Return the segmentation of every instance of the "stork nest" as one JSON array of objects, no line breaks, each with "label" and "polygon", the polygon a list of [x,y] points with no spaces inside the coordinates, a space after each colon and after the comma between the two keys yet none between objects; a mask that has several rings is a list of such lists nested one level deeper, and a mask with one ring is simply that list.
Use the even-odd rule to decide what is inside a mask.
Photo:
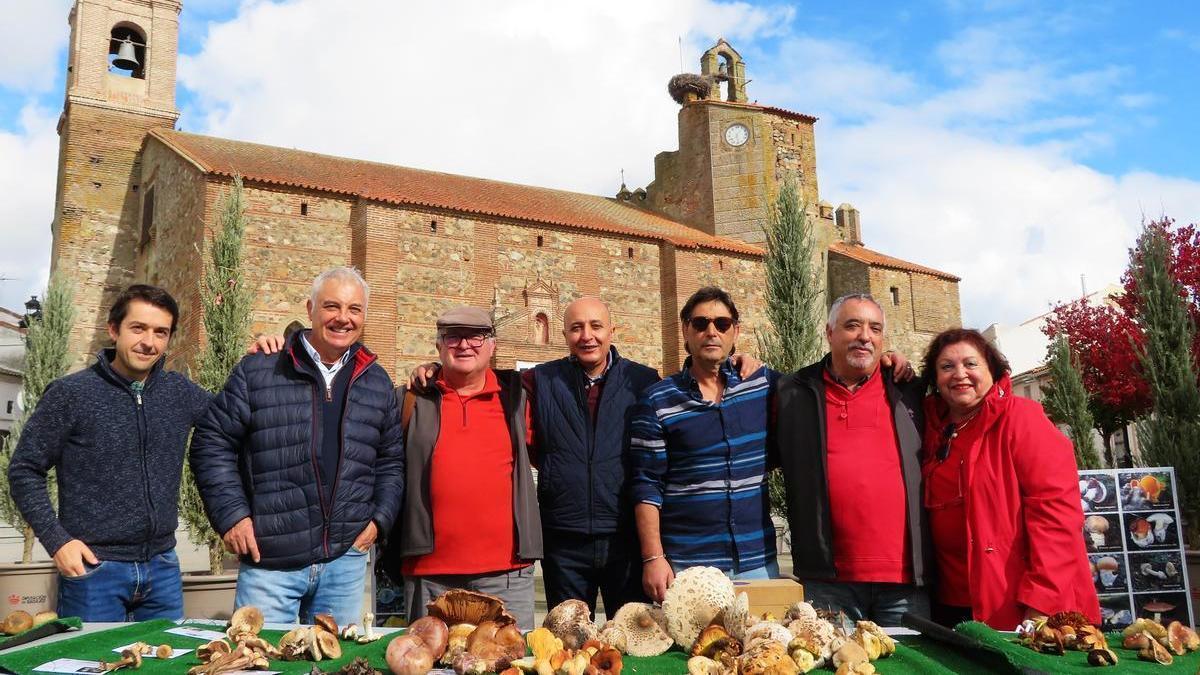
[{"label": "stork nest", "polygon": [[689,101],[688,94],[693,94],[700,99],[704,99],[708,97],[714,85],[714,81],[711,77],[692,73],[677,74],[669,80],[667,88],[672,98],[681,105]]}]

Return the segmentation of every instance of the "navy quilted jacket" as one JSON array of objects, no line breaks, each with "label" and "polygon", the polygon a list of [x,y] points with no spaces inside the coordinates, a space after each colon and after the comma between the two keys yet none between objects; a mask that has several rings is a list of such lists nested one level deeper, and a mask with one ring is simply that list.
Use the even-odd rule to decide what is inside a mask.
[{"label": "navy quilted jacket", "polygon": [[196,427],[189,458],[211,523],[218,533],[225,533],[244,517],[251,516],[263,567],[282,569],[295,568],[341,556],[372,519],[382,533],[389,531],[402,500],[404,467],[403,439],[394,389],[389,376],[365,347],[357,350],[349,366],[353,368],[341,429],[342,448],[330,503],[325,503],[316,466],[320,439],[319,398],[324,387],[297,362],[299,331],[280,354],[247,356],[235,367],[225,387]]},{"label": "navy quilted jacket", "polygon": [[600,397],[596,424],[592,423],[586,404],[585,377],[582,369],[566,357],[534,367],[534,435],[539,457],[539,498],[543,529],[590,534],[610,534],[633,526],[626,493],[629,423],[639,396],[645,388],[660,380],[656,370],[621,357],[612,347],[611,362]]}]

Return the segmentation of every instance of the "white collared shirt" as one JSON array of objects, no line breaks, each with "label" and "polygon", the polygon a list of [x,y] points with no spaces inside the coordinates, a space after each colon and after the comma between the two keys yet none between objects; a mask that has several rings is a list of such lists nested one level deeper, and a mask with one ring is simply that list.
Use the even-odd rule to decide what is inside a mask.
[{"label": "white collared shirt", "polygon": [[335,362],[331,365],[327,366],[323,363],[320,355],[307,339],[307,331],[301,334],[301,341],[303,346],[314,362],[324,380],[325,386],[327,390],[331,388],[333,381],[337,374],[347,362],[350,355],[350,350],[348,350]]}]

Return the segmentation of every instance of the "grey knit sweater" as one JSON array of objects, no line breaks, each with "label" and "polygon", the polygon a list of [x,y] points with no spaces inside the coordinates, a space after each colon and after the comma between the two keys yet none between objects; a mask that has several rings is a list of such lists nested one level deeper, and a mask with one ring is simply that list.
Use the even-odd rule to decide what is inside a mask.
[{"label": "grey knit sweater", "polygon": [[[8,477],[16,504],[47,551],[52,554],[71,539],[82,539],[100,559],[127,561],[144,560],[175,547],[180,479],[186,446],[193,424],[206,410],[211,396],[180,373],[163,370],[160,359],[140,392],[111,368],[112,350],[105,350],[91,367],[61,378],[50,384],[22,433],[10,464]],[[57,468],[59,511],[56,516],[46,489],[46,475],[51,466]]]}]

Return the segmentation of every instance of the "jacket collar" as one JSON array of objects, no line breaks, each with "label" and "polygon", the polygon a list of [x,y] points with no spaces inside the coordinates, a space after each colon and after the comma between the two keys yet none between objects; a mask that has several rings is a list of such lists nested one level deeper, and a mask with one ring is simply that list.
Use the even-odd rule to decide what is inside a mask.
[{"label": "jacket collar", "polygon": [[[93,367],[101,376],[123,388],[130,389],[133,382],[119,373],[112,367],[112,362],[115,357],[115,348],[108,348],[100,350],[96,355],[96,362]],[[154,364],[144,383],[144,388],[148,388],[164,368],[166,356],[165,352]]]},{"label": "jacket collar", "polygon": [[[720,367],[720,372],[723,376],[726,390],[741,383],[741,379],[736,368],[733,367],[732,360],[727,357],[722,363]],[[692,363],[692,357],[688,356],[685,360],[680,373],[682,389],[699,392],[699,385],[697,381],[690,371],[690,367]]]},{"label": "jacket collar", "polygon": [[[301,343],[301,331],[297,331],[290,336],[284,350],[290,363],[295,371],[318,380],[320,375],[305,348]],[[352,366],[351,381],[355,379],[372,364],[376,361],[377,356],[360,342],[355,342],[348,351],[350,360],[347,365]]]}]

